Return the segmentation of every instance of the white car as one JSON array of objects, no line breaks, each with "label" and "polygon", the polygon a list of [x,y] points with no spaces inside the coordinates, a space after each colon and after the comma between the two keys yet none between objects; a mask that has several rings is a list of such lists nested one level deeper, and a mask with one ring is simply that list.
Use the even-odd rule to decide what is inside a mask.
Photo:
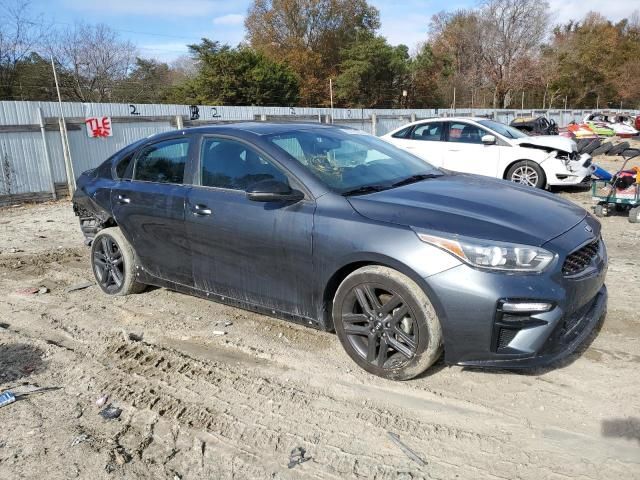
[{"label": "white car", "polygon": [[381,138],[423,159],[436,166],[451,170],[511,180],[515,182],[540,188],[563,185],[577,185],[589,180],[591,156],[587,154],[578,155],[576,143],[571,139],[559,136],[529,136],[514,128],[495,121],[483,118],[453,118],[435,118],[414,122],[392,131]]}]

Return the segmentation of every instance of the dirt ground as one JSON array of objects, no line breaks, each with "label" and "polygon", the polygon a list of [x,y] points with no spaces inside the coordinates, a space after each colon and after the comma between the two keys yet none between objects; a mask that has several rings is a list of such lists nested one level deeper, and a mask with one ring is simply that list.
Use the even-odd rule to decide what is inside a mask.
[{"label": "dirt ground", "polygon": [[[400,383],[383,380],[360,370],[343,351],[336,336],[162,289],[122,298],[108,298],[95,286],[70,292],[66,288],[92,280],[88,252],[68,201],[0,209],[0,391],[27,392],[41,386],[56,388],[23,397],[0,409],[0,478],[283,479],[320,478],[415,479],[640,479],[640,315],[637,308],[640,296],[640,228],[619,215],[603,219],[604,237],[609,250],[609,310],[598,335],[568,361],[544,370],[521,372],[475,370],[438,364],[419,379]],[[102,419],[95,401],[104,394],[123,412],[117,420]],[[575,189],[555,193],[589,207],[589,191]],[[414,461],[389,439],[388,432],[395,433],[425,464]],[[302,446],[310,460],[288,469],[291,450]],[[46,287],[47,292],[31,295],[19,292],[26,287]],[[620,162],[615,156],[597,162],[611,170]]]}]

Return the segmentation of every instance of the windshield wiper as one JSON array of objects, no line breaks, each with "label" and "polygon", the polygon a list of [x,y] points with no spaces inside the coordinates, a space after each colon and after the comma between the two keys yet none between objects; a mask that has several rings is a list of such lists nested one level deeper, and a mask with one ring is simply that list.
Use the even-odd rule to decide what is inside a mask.
[{"label": "windshield wiper", "polygon": [[391,187],[397,187],[414,183],[427,179],[432,178],[440,177],[441,174],[430,173],[428,174],[416,174],[399,181],[392,184]]},{"label": "windshield wiper", "polygon": [[389,186],[379,185],[364,185],[341,193],[341,195],[346,196],[356,195],[377,192],[390,188]]}]

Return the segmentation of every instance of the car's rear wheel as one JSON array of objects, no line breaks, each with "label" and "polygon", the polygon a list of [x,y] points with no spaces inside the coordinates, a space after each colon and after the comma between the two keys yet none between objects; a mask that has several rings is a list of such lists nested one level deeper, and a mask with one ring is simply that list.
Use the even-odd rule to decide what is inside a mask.
[{"label": "car's rear wheel", "polygon": [[345,278],[337,290],[333,303],[333,319],[337,334],[348,355],[361,367],[370,373],[393,380],[406,380],[415,377],[431,366],[440,356],[442,349],[442,332],[440,322],[432,305],[425,293],[413,280],[397,271],[383,266],[366,266],[355,271]]},{"label": "car's rear wheel", "polygon": [[97,283],[104,292],[111,295],[125,295],[142,292],[146,286],[136,280],[135,269],[135,255],[131,246],[117,226],[99,231],[92,242],[91,251],[91,265]]},{"label": "car's rear wheel", "polygon": [[538,188],[544,188],[546,184],[546,177],[544,172],[540,166],[535,162],[526,160],[517,162],[509,168],[506,177],[507,179],[517,183]]}]

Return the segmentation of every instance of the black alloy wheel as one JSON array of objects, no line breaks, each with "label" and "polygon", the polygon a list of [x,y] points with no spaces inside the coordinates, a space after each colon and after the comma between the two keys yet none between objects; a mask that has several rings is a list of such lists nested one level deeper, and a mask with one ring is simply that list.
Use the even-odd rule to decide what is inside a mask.
[{"label": "black alloy wheel", "polygon": [[117,291],[121,289],[124,283],[124,277],[125,273],[124,266],[124,259],[121,249],[112,237],[108,235],[102,235],[99,242],[93,250],[93,266],[95,275],[98,282],[103,289],[107,291]]},{"label": "black alloy wheel", "polygon": [[417,349],[418,325],[413,319],[411,310],[400,294],[380,285],[369,283],[364,283],[353,288],[345,300],[342,318],[345,332],[353,348],[368,362],[380,368],[396,368],[404,364],[415,356]]}]

